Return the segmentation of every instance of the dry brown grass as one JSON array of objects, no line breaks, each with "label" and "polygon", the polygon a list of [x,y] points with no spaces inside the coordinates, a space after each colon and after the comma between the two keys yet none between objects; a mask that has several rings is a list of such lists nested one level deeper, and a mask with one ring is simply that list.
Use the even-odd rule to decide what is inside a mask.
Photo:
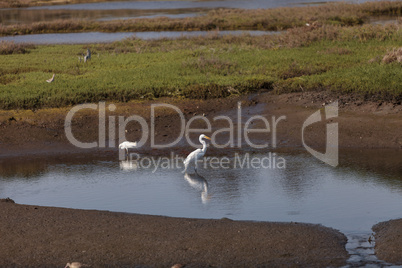
[{"label": "dry brown grass", "polygon": [[382,58],[382,62],[386,64],[388,64],[394,62],[402,63],[402,47],[398,48],[395,48],[390,51]]},{"label": "dry brown grass", "polygon": [[31,49],[35,48],[35,46],[31,44],[24,44],[26,43],[21,44],[17,44],[12,41],[0,41],[0,55],[15,54],[23,54],[29,52],[29,49]]},{"label": "dry brown grass", "polygon": [[[214,32],[205,36],[191,37],[183,37],[173,40],[162,39],[148,40],[141,40],[134,37],[108,44],[100,44],[96,45],[96,49],[103,51],[111,51],[117,53],[126,53],[133,52],[137,53],[152,52],[165,52],[184,49],[194,48],[195,50],[201,46],[219,48],[221,47],[234,46],[244,50],[261,49],[273,49],[303,47],[307,46],[315,42],[328,40],[333,41],[349,41],[356,40],[360,42],[365,42],[371,40],[377,40],[381,41],[390,40],[400,40],[402,32],[402,25],[387,24],[389,25],[368,25],[349,27],[342,27],[335,25],[325,25],[313,28],[311,27],[301,27],[290,29],[283,33],[278,35],[274,35],[252,36],[248,34],[238,35],[229,35],[219,36],[217,32]],[[347,48],[330,48],[326,50],[321,50],[317,53],[329,54],[345,55],[353,53]],[[231,70],[236,66],[230,66]],[[198,64],[193,62],[187,64]]]}]

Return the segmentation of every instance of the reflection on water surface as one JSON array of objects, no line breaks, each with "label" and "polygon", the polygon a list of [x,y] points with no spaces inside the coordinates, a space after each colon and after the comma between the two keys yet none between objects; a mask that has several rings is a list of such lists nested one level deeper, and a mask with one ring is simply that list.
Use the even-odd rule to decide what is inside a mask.
[{"label": "reflection on water surface", "polygon": [[[154,172],[154,166],[144,167],[137,162],[124,161],[120,162],[116,158],[109,156],[66,156],[47,158],[21,159],[2,159],[0,166],[0,196],[13,198],[17,203],[89,209],[107,210],[184,217],[207,218],[220,218],[225,217],[240,220],[279,221],[292,221],[318,223],[338,229],[345,232],[370,232],[371,226],[378,222],[400,217],[402,209],[402,185],[400,165],[400,152],[394,150],[391,162],[381,157],[376,158],[363,152],[345,153],[341,156],[341,167],[333,168],[322,163],[304,152],[286,152],[277,154],[286,160],[286,168],[242,168],[238,165],[228,169],[200,168],[198,173],[184,174],[180,168],[158,169]],[[265,157],[257,154],[252,157]]]}]

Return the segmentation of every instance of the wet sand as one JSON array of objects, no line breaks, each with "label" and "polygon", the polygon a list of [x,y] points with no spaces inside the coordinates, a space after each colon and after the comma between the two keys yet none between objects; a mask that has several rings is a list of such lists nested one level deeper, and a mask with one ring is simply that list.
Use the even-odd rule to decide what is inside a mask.
[{"label": "wet sand", "polygon": [[1,236],[0,251],[0,267],[62,267],[68,262],[76,261],[96,267],[170,267],[177,263],[189,267],[270,267],[274,266],[317,267],[340,266],[345,265],[348,255],[345,249],[346,237],[338,231],[318,225],[307,224],[233,221],[229,219],[211,220],[175,218],[96,211],[32,206],[15,204],[10,202],[0,202],[0,232]]},{"label": "wet sand", "polygon": [[402,219],[397,219],[384,222],[378,224],[373,227],[373,231],[375,232],[375,251],[378,258],[387,262],[395,264],[402,265]]}]

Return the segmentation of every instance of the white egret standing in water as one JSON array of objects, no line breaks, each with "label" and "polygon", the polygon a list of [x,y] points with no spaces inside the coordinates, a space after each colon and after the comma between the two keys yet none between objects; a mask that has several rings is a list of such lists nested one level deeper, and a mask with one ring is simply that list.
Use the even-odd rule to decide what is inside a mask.
[{"label": "white egret standing in water", "polygon": [[203,134],[202,133],[199,137],[199,141],[203,146],[201,150],[200,148],[195,150],[188,155],[184,162],[185,166],[185,171],[187,171],[187,169],[190,163],[193,162],[194,162],[195,166],[195,171],[197,171],[197,161],[205,155],[207,148],[206,142],[204,139],[212,140],[209,137]]},{"label": "white egret standing in water", "polygon": [[128,149],[135,148],[137,147],[137,142],[133,142],[125,141],[126,142],[122,142],[119,146],[119,149],[125,149],[127,153],[128,156]]},{"label": "white egret standing in water", "polygon": [[50,83],[54,81],[55,75],[54,73],[52,77],[53,78],[51,78],[47,80],[45,81],[49,83]]}]

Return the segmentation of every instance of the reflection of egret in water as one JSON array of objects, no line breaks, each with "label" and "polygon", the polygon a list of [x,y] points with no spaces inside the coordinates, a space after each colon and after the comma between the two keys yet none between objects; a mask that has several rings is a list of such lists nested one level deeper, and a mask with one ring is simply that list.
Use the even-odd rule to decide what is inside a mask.
[{"label": "reflection of egret in water", "polygon": [[125,161],[120,161],[120,169],[126,171],[137,170],[138,166],[137,161],[133,160],[123,160]]},{"label": "reflection of egret in water", "polygon": [[185,173],[184,177],[187,182],[194,188],[200,191],[201,191],[201,199],[203,204],[205,204],[209,201],[210,197],[210,196],[208,193],[208,183],[206,179],[197,173],[190,174],[186,173]]}]

